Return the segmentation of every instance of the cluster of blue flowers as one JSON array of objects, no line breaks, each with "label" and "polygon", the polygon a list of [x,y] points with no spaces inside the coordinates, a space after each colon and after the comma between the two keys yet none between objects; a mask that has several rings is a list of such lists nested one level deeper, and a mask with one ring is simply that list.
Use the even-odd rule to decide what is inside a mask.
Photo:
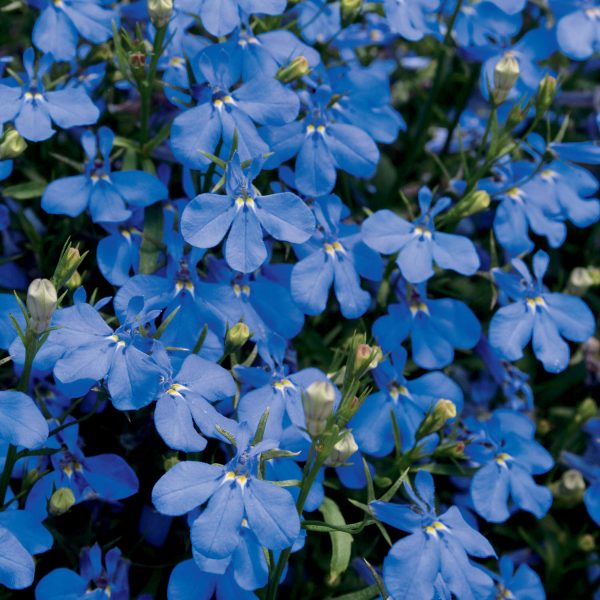
[{"label": "cluster of blue flowers", "polygon": [[291,586],[299,598],[390,598],[394,600],[599,598],[600,412],[593,396],[600,388],[600,350],[595,313],[600,307],[599,223],[600,108],[593,83],[600,67],[600,5],[598,1],[440,0],[32,0],[8,3],[0,30],[0,436],[0,589],[29,590],[37,600],[274,599]]}]

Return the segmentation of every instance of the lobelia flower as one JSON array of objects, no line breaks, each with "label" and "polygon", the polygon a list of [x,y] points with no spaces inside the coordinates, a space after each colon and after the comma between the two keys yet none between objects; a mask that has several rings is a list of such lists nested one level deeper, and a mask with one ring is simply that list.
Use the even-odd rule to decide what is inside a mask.
[{"label": "lobelia flower", "polygon": [[97,543],[90,548],[84,548],[80,555],[80,573],[64,568],[55,569],[41,579],[35,590],[35,600],[130,600],[128,579],[129,561],[123,558],[121,552],[118,548],[113,548],[106,553],[103,560],[101,547]]},{"label": "lobelia flower", "polygon": [[410,41],[418,41],[428,34],[434,34],[437,30],[437,25],[434,18],[434,14],[440,6],[440,0],[383,0],[385,15],[391,31]]},{"label": "lobelia flower", "polygon": [[96,257],[99,269],[103,276],[112,284],[116,286],[123,286],[130,278],[131,270],[137,270],[139,266],[139,256],[142,239],[143,225],[141,221],[142,211],[134,211],[132,218],[120,225],[110,223],[102,224],[108,233],[108,235],[99,240],[96,250]]},{"label": "lobelia flower", "polygon": [[135,410],[148,404],[155,398],[162,370],[145,351],[144,341],[139,333],[139,328],[159,315],[159,310],[143,314],[143,298],[137,297],[130,302],[124,323],[115,330],[108,326],[95,307],[82,302],[56,312],[51,325],[58,328],[51,333],[45,345],[59,354],[53,369],[55,378],[62,388],[75,396],[85,394],[96,382],[105,379],[114,406],[120,410]]},{"label": "lobelia flower", "polygon": [[383,265],[379,256],[364,244],[360,230],[357,225],[347,225],[341,222],[345,207],[337,196],[332,195],[314,199],[313,209],[318,225],[316,232],[310,240],[302,246],[296,246],[295,251],[299,259],[292,269],[291,280],[291,293],[296,303],[306,314],[315,315],[322,313],[325,309],[332,284],[343,316],[350,319],[359,317],[365,313],[371,302],[371,295],[360,287],[360,276],[372,281],[379,281],[383,274]]},{"label": "lobelia flower", "polygon": [[502,556],[499,563],[500,576],[496,582],[497,592],[497,597],[518,600],[546,600],[546,596],[543,585],[538,574],[525,563],[520,564],[516,570],[512,559],[508,556]]},{"label": "lobelia flower", "polygon": [[364,242],[376,251],[386,254],[399,253],[396,261],[405,279],[411,283],[422,283],[434,275],[433,260],[441,269],[450,269],[465,275],[472,275],[478,270],[480,263],[474,244],[467,237],[435,231],[434,218],[451,204],[450,198],[441,198],[431,207],[432,193],[426,186],[419,190],[420,217],[413,223],[408,222],[389,210],[378,211],[367,218],[362,225],[362,231]]},{"label": "lobelia flower", "polygon": [[225,327],[211,305],[204,300],[203,293],[208,284],[199,282],[196,266],[203,253],[195,249],[185,255],[183,241],[178,234],[175,239],[167,242],[167,265],[165,273],[149,275],[145,274],[134,275],[118,291],[114,299],[115,312],[120,321],[126,319],[129,302],[136,296],[143,297],[145,310],[164,310],[164,318],[178,311],[163,330],[160,339],[161,343],[166,346],[194,349],[205,324],[208,328],[200,353],[204,358],[217,361],[222,355]]},{"label": "lobelia flower", "polygon": [[[329,84],[317,85],[312,92],[304,91],[301,95],[306,115],[303,119],[281,126],[264,128],[261,132],[273,154],[266,159],[266,168],[274,168],[295,156],[295,182],[299,191],[306,195],[317,197],[330,193],[334,187],[339,169],[358,177],[368,178],[374,174],[379,158],[379,151],[373,137],[362,128],[347,122],[350,112],[341,106],[334,108],[337,97]],[[367,127],[377,120],[373,112],[373,118],[365,117]],[[400,126],[391,119],[392,130]],[[380,108],[380,102],[377,98],[376,106]],[[351,117],[355,121],[357,116]]]},{"label": "lobelia flower", "polygon": [[463,403],[463,394],[460,387],[442,372],[435,371],[409,381],[403,375],[407,354],[401,346],[398,351],[392,352],[391,358],[380,364],[372,373],[379,390],[366,398],[349,425],[361,451],[374,456],[387,456],[394,448],[394,437],[391,413],[394,415],[400,434],[403,451],[409,451],[415,444],[415,435],[427,413],[442,399],[451,400],[456,407],[457,414],[461,412]]},{"label": "lobelia flower", "polygon": [[[545,236],[551,247],[561,247],[566,237],[566,228],[559,198],[555,193],[548,193],[547,188],[542,191],[532,175],[536,165],[527,161],[508,162],[497,169],[495,179],[481,180],[479,187],[488,192],[499,200],[494,219],[493,226],[495,237],[511,257],[533,250],[534,244],[529,235],[529,228],[536,234]],[[548,177],[548,183],[552,182],[553,177]]]},{"label": "lobelia flower", "polygon": [[46,91],[42,78],[49,73],[53,63],[52,55],[46,54],[40,59],[36,70],[34,49],[28,48],[23,55],[23,63],[25,71],[22,75],[22,84],[11,78],[10,85],[0,84],[0,125],[12,121],[15,128],[25,139],[32,141],[42,141],[51,137],[55,132],[52,126],[53,122],[60,127],[66,129],[77,126],[94,124],[98,119],[99,111],[82,87],[50,91]]},{"label": "lobelia flower", "polygon": [[32,555],[43,553],[51,548],[53,543],[52,536],[35,516],[28,511],[9,508],[0,513],[0,584],[10,589],[23,589],[28,587],[33,583],[35,571],[35,563]]},{"label": "lobelia flower", "polygon": [[595,0],[569,0],[563,1],[551,0],[550,5],[558,21],[556,29],[557,40],[561,51],[568,57],[574,60],[586,60],[600,50],[600,7]]},{"label": "lobelia flower", "polygon": [[37,406],[29,396],[19,391],[0,391],[0,439],[16,446],[22,446],[29,449],[37,448],[43,445],[47,440],[49,431],[46,420]]},{"label": "lobelia flower", "polygon": [[[302,398],[308,387],[316,381],[329,381],[326,375],[320,370],[313,368],[304,369],[290,374],[288,367],[283,364],[283,356],[280,354],[267,363],[267,368],[237,366],[234,371],[242,383],[253,388],[242,394],[238,406],[238,416],[240,421],[245,421],[251,429],[256,429],[265,410],[270,410],[265,430],[265,437],[272,439],[280,439],[284,427],[291,423],[299,428],[305,428],[306,424]],[[335,393],[338,402],[340,396],[339,392],[336,388]]]},{"label": "lobelia flower", "polygon": [[253,78],[264,76],[275,77],[280,68],[288,65],[297,58],[301,57],[305,58],[308,69],[312,70],[321,62],[320,52],[299,40],[292,32],[281,29],[258,34],[254,34],[250,29],[245,27],[232,35],[226,44],[232,60],[241,65],[242,78],[247,81]]},{"label": "lobelia flower", "polygon": [[253,272],[267,260],[267,250],[263,237],[263,230],[276,239],[293,243],[303,243],[309,239],[315,228],[315,220],[311,211],[299,197],[289,192],[261,196],[252,183],[259,173],[263,161],[259,159],[253,161],[249,168],[244,170],[237,152],[226,169],[226,195],[200,194],[184,210],[181,221],[181,228],[184,239],[193,246],[201,248],[215,247],[226,236],[224,254],[229,267],[243,273]]},{"label": "lobelia flower", "polygon": [[154,415],[155,426],[159,434],[170,448],[187,452],[197,452],[205,449],[206,441],[197,430],[210,437],[216,436],[215,424],[226,429],[229,421],[212,405],[232,397],[236,394],[236,385],[230,373],[221,366],[193,354],[186,357],[176,374],[165,351],[158,353],[157,361],[164,369]]},{"label": "lobelia flower", "polygon": [[479,422],[473,418],[468,419],[466,425],[473,433],[473,438],[466,448],[465,454],[481,466],[471,480],[470,493],[474,508],[480,516],[491,522],[498,523],[506,521],[512,513],[509,509],[509,497],[512,499],[514,506],[532,513],[539,519],[545,515],[552,503],[552,494],[548,488],[536,484],[532,476],[542,474],[550,470],[554,464],[552,457],[535,439],[535,424],[525,415],[506,409],[497,409],[487,421]]},{"label": "lobelia flower", "polygon": [[304,321],[304,316],[293,300],[289,290],[289,284],[291,265],[277,264],[267,265],[255,273],[244,275],[229,269],[224,261],[210,256],[207,261],[209,267],[207,282],[200,284],[199,296],[220,319],[222,326],[221,332],[224,336],[226,328],[240,322],[246,323],[251,333],[251,340],[257,344],[260,356],[267,360],[289,339],[293,338],[301,331]]},{"label": "lobelia flower", "polygon": [[341,24],[340,1],[329,2],[326,0],[306,0],[298,4],[296,9],[298,16],[298,25],[302,33],[302,37],[310,43],[324,43],[333,39],[342,29]]},{"label": "lobelia flower", "polygon": [[513,259],[512,265],[518,274],[494,270],[494,278],[499,288],[512,302],[499,309],[492,318],[489,330],[490,345],[505,359],[512,361],[522,358],[524,348],[533,338],[533,350],[535,355],[547,371],[554,373],[562,371],[568,366],[570,351],[565,339],[576,342],[583,342],[593,335],[595,328],[594,316],[585,303],[579,298],[560,293],[550,293],[543,287],[543,278],[548,266],[549,258],[545,252],[540,250],[533,257],[534,279],[521,259]]},{"label": "lobelia flower", "polygon": [[455,348],[470,349],[476,345],[481,335],[481,327],[476,317],[469,307],[461,301],[447,298],[433,300],[427,298],[425,283],[414,288],[398,289],[400,303],[388,305],[388,314],[377,319],[372,328],[373,333],[385,353],[396,350],[401,342],[410,335],[413,359],[416,364],[426,369],[440,369],[452,363]]},{"label": "lobelia flower", "polygon": [[82,38],[94,44],[101,44],[112,37],[112,25],[114,21],[118,30],[119,24],[119,15],[117,11],[106,7],[104,0],[29,0],[30,4],[42,10],[33,27],[32,38],[33,44],[44,53],[51,53],[57,61],[68,61],[76,58],[78,40]]},{"label": "lobelia flower", "polygon": [[196,0],[192,2],[186,0],[186,7],[192,12],[199,15],[206,30],[214,36],[221,37],[231,33],[248,16],[252,14],[269,15],[280,15],[286,10],[287,0]]},{"label": "lobelia flower", "polygon": [[159,512],[169,515],[183,515],[208,502],[206,507],[191,525],[191,538],[193,549],[206,558],[223,559],[229,557],[239,545],[242,527],[247,524],[262,546],[275,551],[291,547],[300,533],[300,523],[292,496],[289,491],[257,477],[259,458],[263,452],[278,447],[275,440],[264,440],[255,446],[251,445],[251,431],[243,422],[235,431],[236,443],[236,455],[225,466],[189,461],[180,462],[171,468],[155,485],[152,493],[153,503]]},{"label": "lobelia flower", "polygon": [[449,598],[453,595],[462,600],[476,600],[491,596],[494,585],[488,574],[469,560],[469,555],[480,558],[496,555],[493,548],[483,536],[465,522],[458,508],[453,506],[438,516],[435,510],[434,483],[431,474],[420,470],[415,477],[415,490],[405,483],[405,489],[411,500],[411,504],[396,504],[379,501],[370,502],[370,507],[375,518],[410,534],[393,545],[384,562],[383,577],[387,589],[393,598],[400,600],[431,600],[436,597]]},{"label": "lobelia flower", "polygon": [[108,502],[114,502],[131,496],[138,491],[139,483],[136,474],[123,458],[114,454],[103,454],[87,457],[81,449],[77,423],[70,417],[65,421],[69,426],[56,434],[47,442],[47,447],[58,450],[48,459],[43,457],[38,471],[45,471],[51,466],[51,472],[37,480],[27,496],[26,509],[41,519],[47,518],[49,504],[55,490],[66,488],[71,490],[74,504],[91,500],[100,500]]},{"label": "lobelia flower", "polygon": [[110,152],[113,146],[115,135],[108,127],[100,127],[97,137],[90,131],[86,131],[81,138],[81,143],[87,157],[84,174],[58,179],[50,183],[44,191],[41,206],[48,214],[63,214],[73,217],[82,213],[86,208],[90,209],[92,220],[98,222],[119,223],[129,218],[133,212],[126,207],[126,203],[134,207],[145,207],[168,197],[168,191],[165,185],[151,174],[137,170],[115,172],[111,170]]},{"label": "lobelia flower", "polygon": [[264,125],[280,126],[295,119],[299,110],[299,101],[296,94],[271,77],[257,77],[233,90],[241,76],[241,63],[232,59],[225,45],[212,45],[200,51],[191,64],[198,85],[194,90],[197,106],[178,115],[173,122],[171,136],[171,147],[176,158],[184,165],[194,169],[205,170],[211,162],[201,152],[214,153],[221,139],[221,156],[230,156],[235,136],[237,140],[237,150],[242,161],[252,159],[269,151],[268,147],[258,134],[254,122]]}]

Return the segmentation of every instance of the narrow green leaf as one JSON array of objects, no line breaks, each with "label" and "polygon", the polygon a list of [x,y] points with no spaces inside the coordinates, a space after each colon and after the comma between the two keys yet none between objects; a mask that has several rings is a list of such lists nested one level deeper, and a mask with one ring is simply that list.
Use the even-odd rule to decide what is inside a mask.
[{"label": "narrow green leaf", "polygon": [[[351,534],[338,531],[332,531],[329,533],[332,545],[332,554],[330,564],[330,572],[328,580],[328,585],[337,585],[341,576],[347,569],[349,565],[351,557],[351,548],[353,539]],[[326,523],[335,526],[345,526],[346,523],[340,509],[334,501],[326,497],[319,508],[319,512],[321,512]]]},{"label": "narrow green leaf", "polygon": [[6,197],[10,197],[16,200],[26,200],[41,197],[48,183],[44,181],[39,182],[37,181],[30,181],[24,183],[18,184],[4,188],[2,193]]},{"label": "narrow green leaf", "polygon": [[366,588],[340,596],[336,596],[333,600],[371,600],[377,596],[378,596],[380,592],[377,584],[374,584]]}]

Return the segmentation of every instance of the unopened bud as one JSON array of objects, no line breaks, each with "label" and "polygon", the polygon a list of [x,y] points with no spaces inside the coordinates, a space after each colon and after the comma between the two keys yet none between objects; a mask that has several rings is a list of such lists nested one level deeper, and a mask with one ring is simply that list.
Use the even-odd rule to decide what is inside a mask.
[{"label": "unopened bud", "polygon": [[540,82],[536,99],[536,112],[538,117],[544,114],[551,106],[556,95],[557,81],[555,78],[547,74]]},{"label": "unopened bud", "polygon": [[282,67],[277,71],[276,78],[283,83],[286,84],[306,76],[311,71],[307,58],[301,55],[295,58],[287,65]]},{"label": "unopened bud", "polygon": [[583,496],[586,488],[585,482],[581,472],[576,469],[569,469],[563,473],[560,480],[549,485],[553,495],[556,499],[558,506],[567,508],[571,508],[577,505],[583,500]]},{"label": "unopened bud", "polygon": [[493,99],[496,104],[500,104],[505,101],[517,80],[520,74],[520,69],[519,64],[512,52],[506,52],[496,65],[494,72],[494,88],[492,92]]},{"label": "unopened bud", "polygon": [[357,452],[358,446],[350,430],[346,430],[341,438],[334,446],[330,455],[325,462],[326,465],[336,467],[344,465],[351,456]]},{"label": "unopened bud", "polygon": [[450,399],[439,399],[433,410],[426,418],[421,426],[419,433],[419,437],[423,437],[430,434],[438,431],[445,425],[448,420],[455,418],[457,414],[456,405]]},{"label": "unopened bud", "polygon": [[524,120],[527,114],[520,103],[516,103],[518,104],[513,105],[510,110],[506,119],[506,129],[511,130],[513,129]]},{"label": "unopened bud", "polygon": [[82,278],[78,271],[75,271],[68,281],[65,283],[66,287],[70,290],[74,290],[78,288],[82,285]]},{"label": "unopened bud", "polygon": [[458,222],[462,219],[482,211],[488,208],[491,202],[491,198],[487,192],[483,190],[473,190],[465,196],[453,207],[444,215],[440,219],[441,222],[446,223]]},{"label": "unopened bud", "polygon": [[157,28],[163,27],[167,25],[171,18],[173,13],[173,0],[148,0],[148,12],[151,22]]},{"label": "unopened bud", "polygon": [[165,472],[169,470],[173,467],[180,462],[180,461],[177,455],[173,455],[173,456],[168,457],[163,460],[163,467],[165,471]]},{"label": "unopened bud", "polygon": [[588,533],[581,535],[578,539],[578,546],[581,551],[588,553],[594,551],[596,548],[595,541],[593,535]]},{"label": "unopened bud", "polygon": [[378,346],[372,346],[362,343],[357,346],[354,366],[357,372],[362,372],[367,369],[373,369],[377,367],[383,356],[382,349]]},{"label": "unopened bud", "polygon": [[50,280],[38,278],[31,282],[28,289],[26,303],[31,319],[30,323],[32,328],[35,333],[40,334],[48,328],[51,319],[57,307],[57,292],[55,287]]},{"label": "unopened bud", "polygon": [[575,417],[575,421],[578,423],[584,423],[598,414],[598,407],[595,401],[590,397],[588,397],[578,406]]},{"label": "unopened bud", "polygon": [[14,129],[10,129],[5,132],[0,143],[0,160],[7,160],[16,158],[22,154],[27,147],[27,143],[19,133]]},{"label": "unopened bud", "polygon": [[50,515],[59,516],[69,511],[75,503],[75,498],[72,490],[66,486],[55,490],[50,499],[48,506],[48,511]]},{"label": "unopened bud", "polygon": [[560,483],[563,490],[569,493],[578,492],[584,491],[586,487],[584,479],[580,471],[573,469],[568,469],[562,476]]},{"label": "unopened bud", "polygon": [[250,337],[250,331],[248,326],[244,323],[240,321],[230,329],[227,331],[225,341],[225,354],[230,354],[245,345]]},{"label": "unopened bud", "polygon": [[39,469],[35,468],[29,470],[24,474],[23,479],[23,488],[29,488],[40,478],[42,474]]},{"label": "unopened bud", "polygon": [[129,63],[133,71],[138,73],[144,69],[146,62],[146,55],[142,52],[136,51],[130,53],[129,58]]},{"label": "unopened bud", "polygon": [[328,419],[333,413],[335,398],[335,387],[328,381],[314,381],[306,390],[303,396],[303,405],[307,430],[311,436],[316,437],[325,431]]},{"label": "unopened bud", "polygon": [[341,13],[343,21],[346,22],[352,21],[359,13],[362,5],[362,0],[341,0]]},{"label": "unopened bud", "polygon": [[571,272],[567,288],[568,293],[581,296],[585,294],[590,287],[600,285],[600,268],[596,267],[577,267]]},{"label": "unopened bud", "polygon": [[70,246],[63,251],[60,257],[53,276],[52,279],[56,288],[59,289],[68,282],[84,259],[77,248],[72,246]]}]

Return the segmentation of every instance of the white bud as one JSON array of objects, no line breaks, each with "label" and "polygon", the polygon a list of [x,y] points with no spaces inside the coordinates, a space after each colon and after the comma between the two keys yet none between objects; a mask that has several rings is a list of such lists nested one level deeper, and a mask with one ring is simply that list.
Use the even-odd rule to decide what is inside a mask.
[{"label": "white bud", "polygon": [[305,414],[306,426],[307,431],[313,436],[317,436],[325,430],[328,418],[332,415],[335,401],[335,387],[328,381],[314,381],[306,390],[303,396],[303,405]]},{"label": "white bud", "polygon": [[335,444],[332,452],[325,462],[326,465],[335,467],[344,465],[351,456],[357,452],[358,446],[350,430],[346,430],[342,438]]},{"label": "white bud", "polygon": [[31,327],[35,333],[40,334],[48,328],[51,319],[57,307],[57,291],[51,281],[38,278],[31,282],[28,289],[26,302],[31,318]]}]

